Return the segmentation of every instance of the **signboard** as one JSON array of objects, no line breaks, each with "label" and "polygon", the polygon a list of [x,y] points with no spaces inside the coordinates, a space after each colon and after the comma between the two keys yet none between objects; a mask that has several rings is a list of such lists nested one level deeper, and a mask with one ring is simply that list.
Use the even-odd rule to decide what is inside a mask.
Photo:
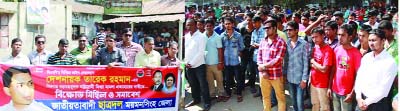
[{"label": "signboard", "polygon": [[142,12],[142,4],[143,4],[142,0],[134,0],[136,1],[130,0],[125,1],[119,0],[107,1],[104,5],[104,13],[107,14],[141,14]]},{"label": "signboard", "polygon": [[[152,69],[119,67],[109,68],[105,66],[15,66],[7,64],[0,64],[0,80],[1,84],[0,93],[0,111],[3,108],[13,108],[14,101],[19,101],[25,104],[26,108],[44,111],[49,110],[68,110],[77,111],[100,110],[133,110],[160,111],[178,111],[178,98],[179,76],[177,67],[163,67]],[[30,74],[18,71],[25,68],[29,70]]]},{"label": "signboard", "polygon": [[49,4],[49,0],[26,0],[27,6],[26,5],[27,15],[27,24],[48,24],[50,21],[50,17],[49,13],[50,9]]}]

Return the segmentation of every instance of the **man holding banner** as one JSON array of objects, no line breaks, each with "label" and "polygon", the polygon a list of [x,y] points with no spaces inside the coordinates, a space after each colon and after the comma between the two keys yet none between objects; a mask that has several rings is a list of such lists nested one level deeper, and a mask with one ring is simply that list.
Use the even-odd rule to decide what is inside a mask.
[{"label": "man holding banner", "polygon": [[35,111],[52,111],[50,108],[41,103],[34,101],[34,84],[31,75],[31,73],[28,68],[24,67],[16,66],[14,66],[9,68],[4,72],[2,76],[4,93],[9,96],[11,96],[11,101],[7,104],[5,105],[0,107],[0,111],[10,110],[13,111],[26,111],[30,110]]},{"label": "man holding banner", "polygon": [[77,65],[77,61],[75,57],[71,54],[66,51],[68,51],[68,47],[69,43],[67,39],[61,39],[58,44],[59,51],[55,54],[53,56],[49,57],[47,64],[52,65]]},{"label": "man holding banner", "polygon": [[144,50],[139,51],[135,58],[135,61],[134,66],[137,67],[155,68],[160,66],[161,64],[161,58],[160,53],[154,50],[154,39],[151,37],[145,37],[144,40]]},{"label": "man holding banner", "polygon": [[11,47],[12,49],[11,55],[8,56],[2,60],[2,62],[10,64],[23,65],[29,65],[30,63],[30,62],[27,56],[21,53],[22,45],[22,40],[19,38],[14,38],[12,41]]},{"label": "man holding banner", "polygon": [[94,51],[97,49],[98,45],[99,44],[93,44],[92,50],[92,64],[97,66],[100,61],[100,65],[117,66],[125,66],[127,60],[124,51],[116,47],[116,43],[115,38],[116,40],[116,35],[113,33],[111,33],[106,36],[106,47],[101,49],[97,51]]}]

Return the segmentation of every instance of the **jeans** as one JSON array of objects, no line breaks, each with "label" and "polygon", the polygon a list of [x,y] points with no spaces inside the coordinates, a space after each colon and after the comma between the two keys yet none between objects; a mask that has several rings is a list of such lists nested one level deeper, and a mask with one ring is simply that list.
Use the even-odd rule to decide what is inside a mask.
[{"label": "jeans", "polygon": [[201,101],[201,97],[202,95],[205,104],[210,104],[211,102],[210,98],[209,91],[208,83],[206,77],[206,66],[203,64],[198,67],[194,68],[188,68],[188,70],[186,74],[188,78],[188,81],[191,87],[192,97],[194,101]]},{"label": "jeans", "polygon": [[293,105],[294,109],[294,111],[304,111],[303,102],[304,100],[303,95],[304,89],[301,88],[299,84],[288,83],[289,88],[289,92],[292,99],[291,101]]},{"label": "jeans", "polygon": [[235,65],[237,66],[225,66],[224,77],[224,87],[227,94],[228,95],[230,96],[232,92],[231,88],[232,88],[234,83],[233,79],[234,77],[237,83],[236,87],[237,85],[236,91],[237,95],[242,95],[242,91],[244,88],[244,79],[242,75],[243,74],[239,72],[240,70],[240,65]]},{"label": "jeans", "polygon": [[334,111],[348,111],[352,110],[352,104],[353,100],[352,99],[350,103],[344,102],[344,100],[346,97],[346,95],[343,96],[335,93],[334,92],[332,93],[333,99],[333,107]]},{"label": "jeans", "polygon": [[258,67],[257,63],[251,60],[250,61],[249,66],[250,64],[250,69],[249,73],[250,72],[249,76],[249,80],[248,83],[251,88],[254,88],[255,87],[256,77],[257,73],[258,75],[257,67]]}]

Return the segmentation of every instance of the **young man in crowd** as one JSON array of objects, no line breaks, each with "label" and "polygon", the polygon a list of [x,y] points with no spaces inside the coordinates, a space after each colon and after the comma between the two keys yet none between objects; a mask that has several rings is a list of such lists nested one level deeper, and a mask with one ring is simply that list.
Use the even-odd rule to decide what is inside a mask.
[{"label": "young man in crowd", "polygon": [[[205,26],[206,30],[204,34],[208,37],[206,48],[207,53],[206,56],[205,61],[207,65],[207,79],[210,91],[210,94],[211,98],[215,98],[218,95],[217,102],[224,101],[224,97],[225,93],[223,83],[223,76],[222,71],[224,67],[224,58],[222,44],[222,38],[213,30],[215,25],[214,21],[211,19],[206,19],[205,24]],[[215,85],[214,81],[215,79],[217,84],[216,88]],[[217,86],[217,90],[216,89]]]},{"label": "young man in crowd", "polygon": [[254,94],[253,97],[257,97],[261,96],[261,89],[260,89],[257,91],[256,87],[255,89],[255,84],[258,73],[257,67],[257,57],[260,41],[262,41],[264,39],[265,35],[265,31],[263,28],[262,24],[262,20],[260,16],[255,16],[253,19],[254,30],[253,30],[252,34],[251,43],[250,43],[252,48],[254,49],[253,55],[250,68],[251,68],[250,72],[251,72],[249,77],[248,86],[250,86],[250,89],[253,94]]},{"label": "young man in crowd", "polygon": [[310,90],[311,94],[312,110],[315,111],[330,111],[330,107],[329,104],[330,102],[327,95],[327,92],[329,84],[329,80],[331,80],[331,71],[333,64],[334,53],[332,48],[327,44],[323,41],[323,37],[324,33],[323,29],[319,27],[312,29],[312,37],[314,44],[315,42],[315,46],[312,50],[310,63],[311,67],[311,88]]},{"label": "young man in crowd", "polygon": [[357,73],[354,90],[356,94],[356,97],[359,110],[376,111],[390,111],[392,107],[391,108],[391,104],[389,95],[390,89],[393,83],[394,79],[397,74],[397,69],[398,67],[394,59],[384,48],[386,38],[385,36],[385,32],[379,29],[373,29],[369,34],[368,42],[372,52],[368,53],[363,57],[361,61],[361,65]]},{"label": "young man in crowd", "polygon": [[234,86],[233,85],[235,82],[233,78],[235,78],[237,84],[235,85],[237,86],[236,90],[237,98],[237,102],[242,102],[243,100],[242,90],[244,89],[244,77],[243,73],[240,73],[240,63],[239,58],[241,54],[240,52],[244,49],[243,39],[242,35],[238,32],[234,30],[235,23],[234,19],[230,17],[226,17],[225,19],[224,17],[224,25],[226,29],[221,35],[224,51],[224,62],[225,68],[224,72],[225,90],[227,94],[227,98],[228,100],[231,96],[232,90],[230,89]]},{"label": "young man in crowd", "polygon": [[359,47],[357,47],[362,55],[363,56],[369,52],[373,51],[369,48],[368,43],[369,31],[373,30],[372,29],[371,26],[367,25],[362,25],[360,29],[357,33],[360,43]]},{"label": "young man in crowd", "polygon": [[334,49],[335,56],[334,58],[333,79],[334,80],[330,80],[331,84],[328,90],[328,94],[333,100],[333,111],[348,111],[352,110],[353,105],[354,91],[354,85],[357,71],[360,65],[362,55],[355,46],[354,48],[351,44],[351,36],[355,32],[350,24],[345,24],[340,27],[338,31],[338,35],[340,46]]},{"label": "young man in crowd", "polygon": [[282,38],[278,36],[277,31],[277,22],[274,20],[267,20],[264,24],[264,29],[267,35],[260,43],[258,52],[257,61],[260,78],[260,85],[263,97],[264,111],[271,111],[271,91],[272,87],[275,91],[278,102],[278,111],[286,111],[286,104],[284,90],[284,79],[282,73],[283,59],[285,55],[286,49],[286,44]]},{"label": "young man in crowd", "polygon": [[304,40],[300,38],[299,38],[298,34],[299,30],[299,26],[296,22],[292,21],[291,21],[287,23],[287,26],[286,31],[290,39],[286,42],[287,46],[287,50],[285,55],[284,62],[283,74],[286,75],[288,83],[287,83],[289,87],[289,92],[292,99],[292,103],[295,111],[304,111],[303,105],[304,101],[303,97],[303,93],[305,90],[309,76],[309,59],[310,45]]},{"label": "young man in crowd", "polygon": [[393,31],[393,27],[390,21],[384,20],[379,23],[378,29],[380,29],[385,32],[385,35],[386,39],[384,47],[387,52],[391,55],[392,55],[394,59],[395,59],[397,64],[398,64],[398,43],[397,38],[394,34]]},{"label": "young man in crowd", "polygon": [[325,35],[324,42],[329,45],[332,49],[336,48],[339,44],[338,42],[339,42],[337,37],[338,23],[337,25],[336,21],[330,21],[326,22],[324,29],[325,31]]}]

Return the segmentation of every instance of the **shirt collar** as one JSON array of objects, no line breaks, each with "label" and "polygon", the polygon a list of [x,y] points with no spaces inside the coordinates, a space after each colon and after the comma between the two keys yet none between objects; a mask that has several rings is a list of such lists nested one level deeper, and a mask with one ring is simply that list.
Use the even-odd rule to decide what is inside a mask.
[{"label": "shirt collar", "polygon": [[153,56],[155,52],[155,50],[152,50],[148,55],[144,49],[143,51],[143,55],[148,56]]},{"label": "shirt collar", "polygon": [[[46,50],[43,50],[43,55],[49,54],[50,53]],[[33,54],[38,55],[40,53],[36,50],[35,49]]]},{"label": "shirt collar", "polygon": [[[296,48],[299,44],[301,44],[300,40],[302,39],[299,37],[298,38],[295,44]],[[291,39],[290,37],[287,41],[287,45],[290,45]]]},{"label": "shirt collar", "polygon": [[86,47],[85,50],[81,51],[79,48],[80,47],[76,48],[77,51],[81,53],[84,53],[90,51],[90,48]]},{"label": "shirt collar", "polygon": [[137,43],[135,43],[131,41],[130,40],[131,44],[130,45],[126,47],[126,46],[123,45],[123,41],[121,41],[117,43],[117,46],[122,48],[126,48],[135,47],[133,46]]},{"label": "shirt collar", "polygon": [[8,57],[10,58],[22,58],[23,56],[24,55],[20,52],[17,56],[13,57],[12,54]]},{"label": "shirt collar", "polygon": [[[216,32],[214,30],[212,34],[210,37],[211,38],[215,37],[216,36]],[[207,31],[204,32],[204,33],[208,39]]]},{"label": "shirt collar", "polygon": [[387,53],[386,50],[382,50],[382,52],[381,52],[377,55],[375,57],[373,52],[369,52],[371,53],[371,57],[375,60],[379,60],[384,58],[385,57],[385,53]]},{"label": "shirt collar", "polygon": [[[237,32],[233,29],[234,30],[232,36],[232,38],[236,38],[237,34]],[[229,38],[228,35],[227,30],[225,30],[222,34],[227,37]]]}]

